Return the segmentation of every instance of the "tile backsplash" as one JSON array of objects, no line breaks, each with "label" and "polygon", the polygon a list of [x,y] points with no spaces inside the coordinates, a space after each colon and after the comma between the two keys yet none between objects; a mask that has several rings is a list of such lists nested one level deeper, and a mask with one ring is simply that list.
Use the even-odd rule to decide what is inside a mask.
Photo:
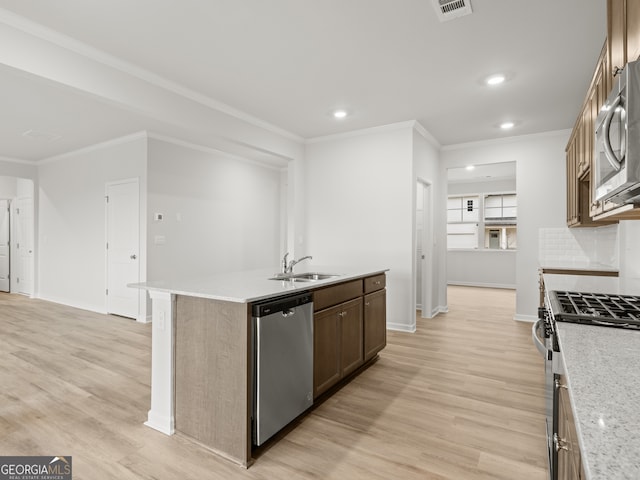
[{"label": "tile backsplash", "polygon": [[576,228],[570,229],[566,227],[554,228],[539,228],[539,265],[550,267],[606,267],[619,269],[619,256],[618,225],[612,225],[598,228]]}]

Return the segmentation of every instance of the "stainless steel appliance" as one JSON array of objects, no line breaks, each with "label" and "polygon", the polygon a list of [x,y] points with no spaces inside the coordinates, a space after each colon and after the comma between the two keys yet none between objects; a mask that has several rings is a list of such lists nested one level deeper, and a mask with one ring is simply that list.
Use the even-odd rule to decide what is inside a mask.
[{"label": "stainless steel appliance", "polygon": [[579,323],[584,324],[633,329],[640,329],[640,297],[628,295],[558,291],[552,291],[549,295],[550,307],[555,321]]},{"label": "stainless steel appliance", "polygon": [[539,309],[539,319],[532,327],[533,341],[545,360],[546,421],[550,479],[557,480],[557,456],[559,448],[558,441],[558,401],[559,375],[564,372],[557,336],[557,322],[569,322],[595,326],[631,329],[640,329],[640,296],[562,291],[545,292],[545,307]]},{"label": "stainless steel appliance", "polygon": [[594,196],[596,200],[608,200],[618,204],[635,203],[640,202],[640,60],[628,63],[616,79],[614,86],[595,122],[595,163]]},{"label": "stainless steel appliance", "polygon": [[539,320],[532,326],[532,337],[534,344],[545,360],[545,402],[546,424],[548,458],[549,476],[551,480],[557,480],[558,451],[556,447],[557,419],[558,402],[557,393],[559,382],[559,376],[562,372],[561,358],[554,324],[549,308],[540,308],[538,312]]},{"label": "stainless steel appliance", "polygon": [[306,293],[274,299],[267,302],[253,305],[252,324],[254,344],[253,355],[253,371],[254,385],[252,427],[253,444],[259,446],[311,406],[313,402],[313,307],[311,294]]}]

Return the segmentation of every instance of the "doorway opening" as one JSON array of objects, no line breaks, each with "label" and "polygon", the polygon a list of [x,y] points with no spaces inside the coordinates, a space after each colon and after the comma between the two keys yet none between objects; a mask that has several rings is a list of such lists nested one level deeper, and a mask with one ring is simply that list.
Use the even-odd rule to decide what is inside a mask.
[{"label": "doorway opening", "polygon": [[433,247],[432,196],[432,184],[418,178],[416,186],[415,227],[415,287],[416,309],[421,311],[421,318],[432,318],[435,314],[433,306],[433,282],[432,278],[433,264]]},{"label": "doorway opening", "polygon": [[14,293],[18,293],[30,296],[34,296],[34,258],[35,254],[34,241],[34,180],[18,177],[0,176],[0,291]]}]

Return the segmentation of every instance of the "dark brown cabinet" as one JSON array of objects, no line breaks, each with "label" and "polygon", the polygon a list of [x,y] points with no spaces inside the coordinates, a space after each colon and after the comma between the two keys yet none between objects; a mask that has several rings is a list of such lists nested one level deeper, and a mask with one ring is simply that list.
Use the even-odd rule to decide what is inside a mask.
[{"label": "dark brown cabinet", "polygon": [[314,291],[314,399],[324,393],[343,379],[355,372],[386,346],[386,303],[385,274],[380,274],[319,289]]},{"label": "dark brown cabinet", "polygon": [[367,361],[374,357],[376,354],[386,346],[386,290],[382,289],[364,296],[364,360]]},{"label": "dark brown cabinet", "polygon": [[558,387],[558,430],[557,435],[554,439],[555,447],[558,453],[558,480],[582,480],[586,478],[582,464],[580,448],[578,443],[575,422],[564,376],[560,376]]},{"label": "dark brown cabinet", "polygon": [[341,324],[339,314],[342,308],[338,306],[314,313],[314,398],[328,389],[339,381],[341,377],[340,342],[341,335],[340,330]]},{"label": "dark brown cabinet", "polygon": [[354,371],[364,363],[363,350],[363,324],[362,297],[358,298],[318,312],[314,313],[314,399],[333,386],[340,380]]}]

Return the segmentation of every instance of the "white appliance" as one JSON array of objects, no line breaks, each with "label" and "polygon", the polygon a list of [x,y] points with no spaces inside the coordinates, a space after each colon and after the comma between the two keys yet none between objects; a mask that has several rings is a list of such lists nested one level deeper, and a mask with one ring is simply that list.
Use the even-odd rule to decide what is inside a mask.
[{"label": "white appliance", "polygon": [[607,200],[617,204],[640,203],[640,61],[634,61],[627,64],[615,81],[614,87],[597,117],[595,125],[595,160],[594,199],[602,201]]}]

